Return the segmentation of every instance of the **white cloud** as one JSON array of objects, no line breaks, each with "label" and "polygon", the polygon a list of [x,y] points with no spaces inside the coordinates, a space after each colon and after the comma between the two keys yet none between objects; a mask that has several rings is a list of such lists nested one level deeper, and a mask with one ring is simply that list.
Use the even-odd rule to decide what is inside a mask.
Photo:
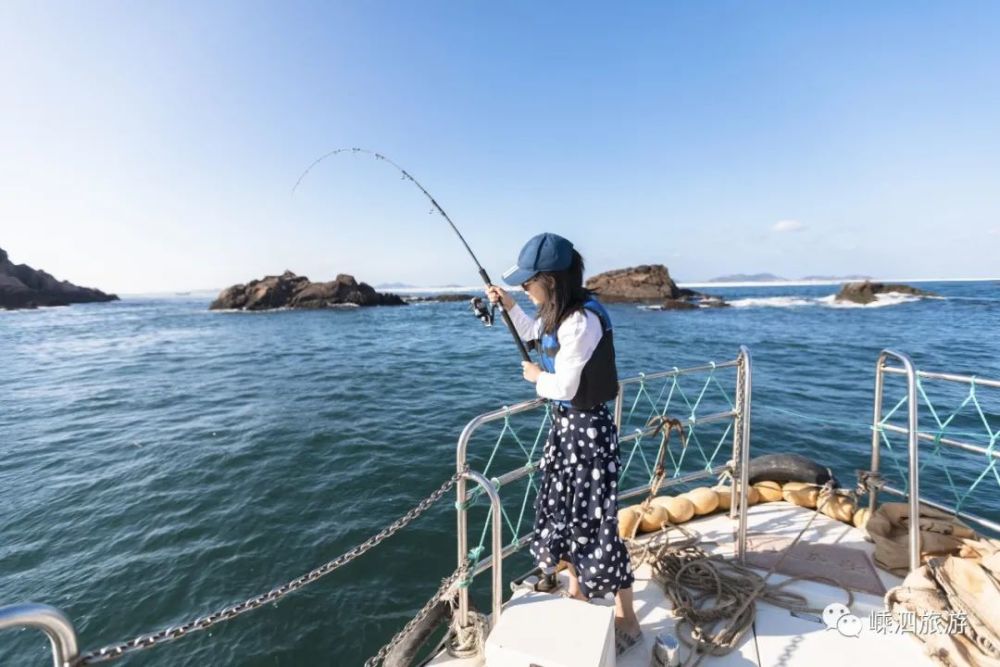
[{"label": "white cloud", "polygon": [[996,227],[996,228],[991,229],[988,233],[993,236],[1000,236],[1000,227]]},{"label": "white cloud", "polygon": [[804,229],[804,225],[800,221],[787,219],[788,220],[781,220],[775,223],[771,228],[773,232],[782,233],[800,231]]}]

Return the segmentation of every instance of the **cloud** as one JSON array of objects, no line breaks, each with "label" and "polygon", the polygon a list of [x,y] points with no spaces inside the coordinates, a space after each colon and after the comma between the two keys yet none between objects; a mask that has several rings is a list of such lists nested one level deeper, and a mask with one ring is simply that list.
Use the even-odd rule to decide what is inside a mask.
[{"label": "cloud", "polygon": [[1000,227],[997,227],[990,230],[989,230],[988,234],[994,236],[1000,236]]},{"label": "cloud", "polygon": [[781,220],[775,223],[771,228],[773,232],[780,233],[801,231],[806,227],[798,220],[789,220]]}]

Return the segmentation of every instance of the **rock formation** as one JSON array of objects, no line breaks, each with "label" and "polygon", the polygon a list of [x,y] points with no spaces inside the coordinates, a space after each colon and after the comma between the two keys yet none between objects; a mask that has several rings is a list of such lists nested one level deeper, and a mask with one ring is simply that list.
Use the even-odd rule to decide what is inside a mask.
[{"label": "rock formation", "polygon": [[601,300],[608,303],[619,302],[658,302],[667,299],[676,299],[679,295],[679,289],[670,276],[666,267],[662,265],[641,265],[639,266],[609,271],[590,277],[586,282],[586,287],[600,295]]},{"label": "rock formation", "polygon": [[609,303],[623,302],[647,304],[654,308],[666,310],[680,310],[701,307],[718,307],[728,305],[722,299],[687,289],[679,288],[670,276],[666,266],[658,265],[644,265],[609,271],[590,277],[585,283],[586,288],[596,293],[602,302]]},{"label": "rock formation", "polygon": [[44,271],[34,269],[24,264],[13,265],[4,249],[0,248],[0,308],[8,309],[31,308],[46,306],[63,306],[75,303],[105,302],[119,300],[119,296],[104,293],[99,290],[77,286],[67,281],[60,281]]},{"label": "rock formation", "polygon": [[863,282],[853,282],[844,284],[836,296],[836,301],[847,301],[862,304],[867,304],[877,301],[877,294],[898,293],[922,297],[937,296],[933,293],[903,284],[872,282],[867,280]]},{"label": "rock formation", "polygon": [[209,308],[213,310],[265,310],[281,308],[314,309],[349,306],[406,305],[404,301],[395,294],[379,293],[366,283],[358,283],[352,275],[340,274],[332,282],[314,283],[304,276],[298,276],[289,270],[278,276],[268,276],[260,280],[254,280],[247,284],[234,285],[222,291]]}]

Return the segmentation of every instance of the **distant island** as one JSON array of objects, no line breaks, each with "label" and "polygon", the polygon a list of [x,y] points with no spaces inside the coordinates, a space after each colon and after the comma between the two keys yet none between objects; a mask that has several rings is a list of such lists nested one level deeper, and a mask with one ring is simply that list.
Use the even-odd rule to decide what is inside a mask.
[{"label": "distant island", "polygon": [[874,279],[870,276],[864,275],[847,275],[845,276],[807,276],[800,279],[803,281],[824,281],[837,282],[850,281],[854,282],[859,281],[870,281]]},{"label": "distant island", "polygon": [[708,282],[776,282],[787,281],[787,279],[770,273],[758,273],[756,274],[735,274],[722,276],[710,279]]},{"label": "distant island", "polygon": [[358,283],[352,275],[340,274],[332,281],[317,283],[312,282],[307,278],[286,270],[283,274],[232,286],[223,290],[210,306],[210,310],[246,310],[255,311],[279,309],[319,309],[343,307],[390,305],[407,305],[398,295],[378,292],[365,282]]},{"label": "distant island", "polygon": [[410,284],[398,282],[390,282],[388,283],[380,283],[373,286],[377,289],[413,289],[418,287],[418,286]]},{"label": "distant island", "polygon": [[756,274],[735,274],[716,277],[708,280],[709,283],[718,283],[727,282],[731,283],[764,282],[838,282],[871,280],[871,276],[859,275],[831,276],[815,275],[807,276],[797,279],[790,279],[769,273],[758,273]]},{"label": "distant island", "polygon": [[107,294],[97,289],[81,287],[64,280],[60,281],[45,271],[35,269],[25,264],[13,264],[9,259],[7,252],[0,248],[0,308],[9,310],[18,309],[27,309],[50,306],[65,306],[77,303],[88,303],[118,301],[119,297],[114,294]]}]

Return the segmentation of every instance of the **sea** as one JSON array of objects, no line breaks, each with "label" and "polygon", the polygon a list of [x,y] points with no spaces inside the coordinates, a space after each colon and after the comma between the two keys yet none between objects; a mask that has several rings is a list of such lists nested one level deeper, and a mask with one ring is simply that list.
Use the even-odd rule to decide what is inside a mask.
[{"label": "sea", "polygon": [[[210,295],[124,297],[120,302],[0,313],[0,605],[34,601],[62,609],[75,625],[84,652],[179,624],[266,591],[341,555],[399,517],[454,474],[456,444],[463,426],[477,415],[533,398],[533,388],[521,378],[520,356],[504,326],[484,327],[464,302],[414,304],[410,306],[254,313],[209,311]],[[836,284],[705,287],[732,304],[726,308],[663,312],[630,305],[610,305],[620,378],[735,360],[742,345],[752,354],[751,455],[795,451],[831,468],[847,488],[870,463],[876,358],[884,348],[907,354],[919,369],[1000,379],[1000,281],[913,283],[938,297],[888,296],[864,308],[835,302]],[[455,497],[450,493],[413,524],[346,566],[276,602],[209,629],[122,659],[126,665],[361,665],[410,619],[456,566]],[[990,457],[941,451],[922,443],[921,494],[1000,522],[1000,479]],[[920,427],[933,434],[944,423],[950,437],[989,447],[1000,431],[1000,391],[986,386],[922,381]],[[736,386],[732,369],[721,369],[651,389],[623,405],[629,431],[670,396],[670,413],[683,418]],[[469,449],[473,468],[484,469],[495,445],[501,461],[522,462],[544,429],[542,407],[510,438],[498,420]],[[36,629],[0,632],[0,666],[50,665],[47,639]],[[731,452],[730,436],[705,433],[681,464],[698,468]],[[906,468],[905,440],[884,443],[883,465],[889,473]],[[631,462],[632,482],[645,482],[655,440]],[[903,415],[901,384],[887,379],[885,412]],[[515,498],[509,520],[530,531],[531,506]],[[472,587],[476,607],[489,608],[485,574]],[[520,554],[504,562],[507,575],[531,566]],[[478,526],[469,533],[473,545],[481,538]]]}]

